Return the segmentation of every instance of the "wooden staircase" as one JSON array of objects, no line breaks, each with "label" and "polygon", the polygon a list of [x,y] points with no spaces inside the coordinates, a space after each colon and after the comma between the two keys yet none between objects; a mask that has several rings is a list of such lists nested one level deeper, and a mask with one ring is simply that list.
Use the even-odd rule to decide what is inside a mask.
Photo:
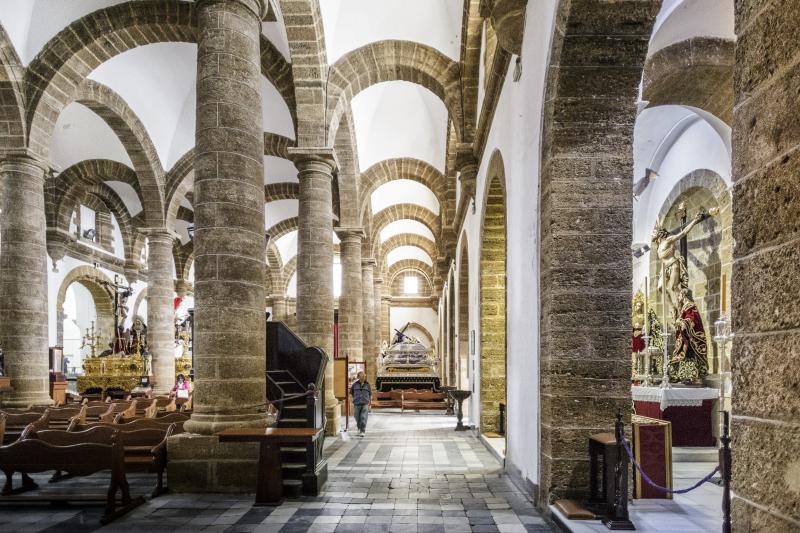
[{"label": "wooden staircase", "polygon": [[[292,428],[306,427],[325,428],[324,405],[324,372],[328,357],[321,348],[309,347],[282,322],[267,322],[267,398],[278,408],[277,427]],[[281,455],[284,490],[285,496],[318,495],[327,480],[327,463],[322,456],[324,441],[323,437],[308,446],[285,446],[281,448]]]}]

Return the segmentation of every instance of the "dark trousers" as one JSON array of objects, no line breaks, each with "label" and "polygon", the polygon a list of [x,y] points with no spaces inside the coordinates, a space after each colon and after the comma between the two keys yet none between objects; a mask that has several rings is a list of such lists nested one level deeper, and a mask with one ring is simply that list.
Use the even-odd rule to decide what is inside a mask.
[{"label": "dark trousers", "polygon": [[358,431],[365,431],[367,423],[369,408],[368,404],[363,404],[354,406],[355,410],[354,414],[357,425]]}]

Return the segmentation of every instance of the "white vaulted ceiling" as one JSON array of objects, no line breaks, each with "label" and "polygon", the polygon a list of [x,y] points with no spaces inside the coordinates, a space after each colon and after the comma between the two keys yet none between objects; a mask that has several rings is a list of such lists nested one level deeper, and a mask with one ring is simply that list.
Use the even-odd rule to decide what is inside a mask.
[{"label": "white vaulted ceiling", "polygon": [[0,0],[0,21],[8,34],[23,65],[27,66],[46,43],[63,29],[74,21],[96,10],[121,3],[126,0]]},{"label": "white vaulted ceiling", "polygon": [[377,84],[359,93],[351,102],[359,157],[360,168],[365,169],[376,163],[386,159],[409,157],[424,161],[444,172],[447,126],[447,110],[442,101],[433,93],[419,85],[408,82],[395,81]]},{"label": "white vaulted ceiling", "polygon": [[439,202],[434,193],[426,186],[418,182],[405,179],[397,179],[384,184],[377,188],[371,195],[371,204],[372,212],[376,213],[389,206],[399,204],[409,203],[419,205],[438,215],[440,210]]},{"label": "white vaulted ceiling", "polygon": [[51,140],[50,157],[58,171],[62,171],[75,164],[85,160],[96,159],[108,159],[133,167],[130,157],[114,132],[97,114],[81,104],[74,102],[64,108],[57,120]]},{"label": "white vaulted ceiling", "polygon": [[343,55],[352,50],[369,43],[388,39],[413,41],[425,44],[437,49],[454,60],[459,60],[461,24],[464,0],[320,0],[327,49],[328,61],[331,65]]}]

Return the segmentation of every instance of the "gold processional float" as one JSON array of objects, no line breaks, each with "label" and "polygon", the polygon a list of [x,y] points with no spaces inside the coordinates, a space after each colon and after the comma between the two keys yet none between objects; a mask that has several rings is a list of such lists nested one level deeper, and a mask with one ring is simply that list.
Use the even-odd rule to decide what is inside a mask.
[{"label": "gold processional float", "polygon": [[[105,391],[112,389],[130,391],[147,383],[153,383],[152,358],[148,344],[147,327],[141,317],[135,317],[131,328],[125,330],[122,325],[127,317],[127,301],[132,293],[131,287],[121,285],[116,275],[114,282],[102,282],[114,297],[114,337],[105,350],[99,353],[101,337],[96,331],[94,322],[87,328],[80,348],[88,348],[90,353],[83,363],[84,375],[77,377],[76,389],[80,394],[99,389]],[[178,374],[182,374],[188,378],[192,371],[190,317],[183,320],[176,320],[175,329],[175,343],[182,348],[180,356],[175,358],[175,380]]]}]

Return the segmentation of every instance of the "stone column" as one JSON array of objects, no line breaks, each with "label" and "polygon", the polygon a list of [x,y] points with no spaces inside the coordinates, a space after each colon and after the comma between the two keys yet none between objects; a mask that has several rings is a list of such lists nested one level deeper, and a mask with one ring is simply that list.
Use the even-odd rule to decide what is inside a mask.
[{"label": "stone column", "polygon": [[174,311],[173,306],[174,297],[173,262],[172,254],[174,235],[165,229],[156,228],[145,230],[148,240],[148,280],[147,305],[148,347],[152,360],[152,372],[155,378],[154,391],[159,394],[165,394],[169,392],[174,383],[175,375]]},{"label": "stone column", "polygon": [[[194,188],[195,226],[195,372],[194,415],[184,426],[188,432],[210,435],[229,427],[262,425],[266,422],[261,409],[265,400],[265,291],[264,286],[266,245],[264,221],[263,138],[260,86],[261,81],[260,52],[261,18],[265,6],[262,0],[199,0],[195,7],[198,25],[196,154]],[[211,475],[221,476],[219,469]]]},{"label": "stone column", "polygon": [[363,361],[363,324],[362,295],[361,244],[364,237],[363,228],[338,228],[337,233],[340,240],[340,250],[342,273],[342,289],[339,301],[339,353],[348,355],[351,361]]},{"label": "stone column", "polygon": [[272,321],[286,321],[287,317],[287,302],[285,296],[279,295],[274,295],[271,297],[272,303],[272,314],[273,312]]},{"label": "stone column", "polygon": [[382,323],[381,306],[382,292],[384,281],[382,277],[374,277],[373,281],[374,283],[374,305],[373,309],[374,315],[374,327],[375,347],[376,355],[380,353],[380,349],[383,338],[382,331]]},{"label": "stone column", "polygon": [[114,242],[112,217],[110,211],[96,211],[96,217],[95,224],[97,235],[97,243],[104,249],[112,253],[114,248],[113,244]]},{"label": "stone column", "polygon": [[391,337],[391,328],[390,317],[391,297],[385,289],[381,297],[381,306],[380,311],[381,315],[382,335],[384,340],[390,343]]},{"label": "stone column", "polygon": [[732,207],[734,240],[731,305],[733,340],[728,352],[732,363],[732,427],[733,479],[732,518],[734,531],[800,531],[800,402],[799,387],[800,343],[800,234],[798,230],[800,207],[800,128],[797,123],[800,68],[795,30],[800,22],[798,7],[745,0],[737,3],[735,26],[737,31],[733,121]]},{"label": "stone column", "polygon": [[5,369],[14,390],[4,398],[3,407],[22,407],[52,403],[49,393],[48,318],[48,291],[44,184],[47,168],[44,162],[25,155],[14,155],[0,161],[0,190],[2,194],[2,223],[0,227],[0,342],[5,354]]},{"label": "stone column", "polygon": [[375,340],[376,338],[374,314],[375,316],[374,280],[373,276],[376,263],[375,259],[371,258],[367,258],[362,261],[362,302],[363,324],[363,347],[364,359],[367,363],[367,378],[370,383],[374,385],[377,370],[376,366]]},{"label": "stone column", "polygon": [[289,154],[298,169],[299,189],[299,202],[297,274],[297,301],[296,305],[298,334],[310,345],[323,348],[329,359],[325,374],[325,399],[327,422],[326,432],[330,435],[337,435],[340,423],[340,411],[338,401],[334,395],[333,340],[334,308],[333,285],[333,242],[332,181],[337,165],[333,150],[328,148],[289,148]]}]

